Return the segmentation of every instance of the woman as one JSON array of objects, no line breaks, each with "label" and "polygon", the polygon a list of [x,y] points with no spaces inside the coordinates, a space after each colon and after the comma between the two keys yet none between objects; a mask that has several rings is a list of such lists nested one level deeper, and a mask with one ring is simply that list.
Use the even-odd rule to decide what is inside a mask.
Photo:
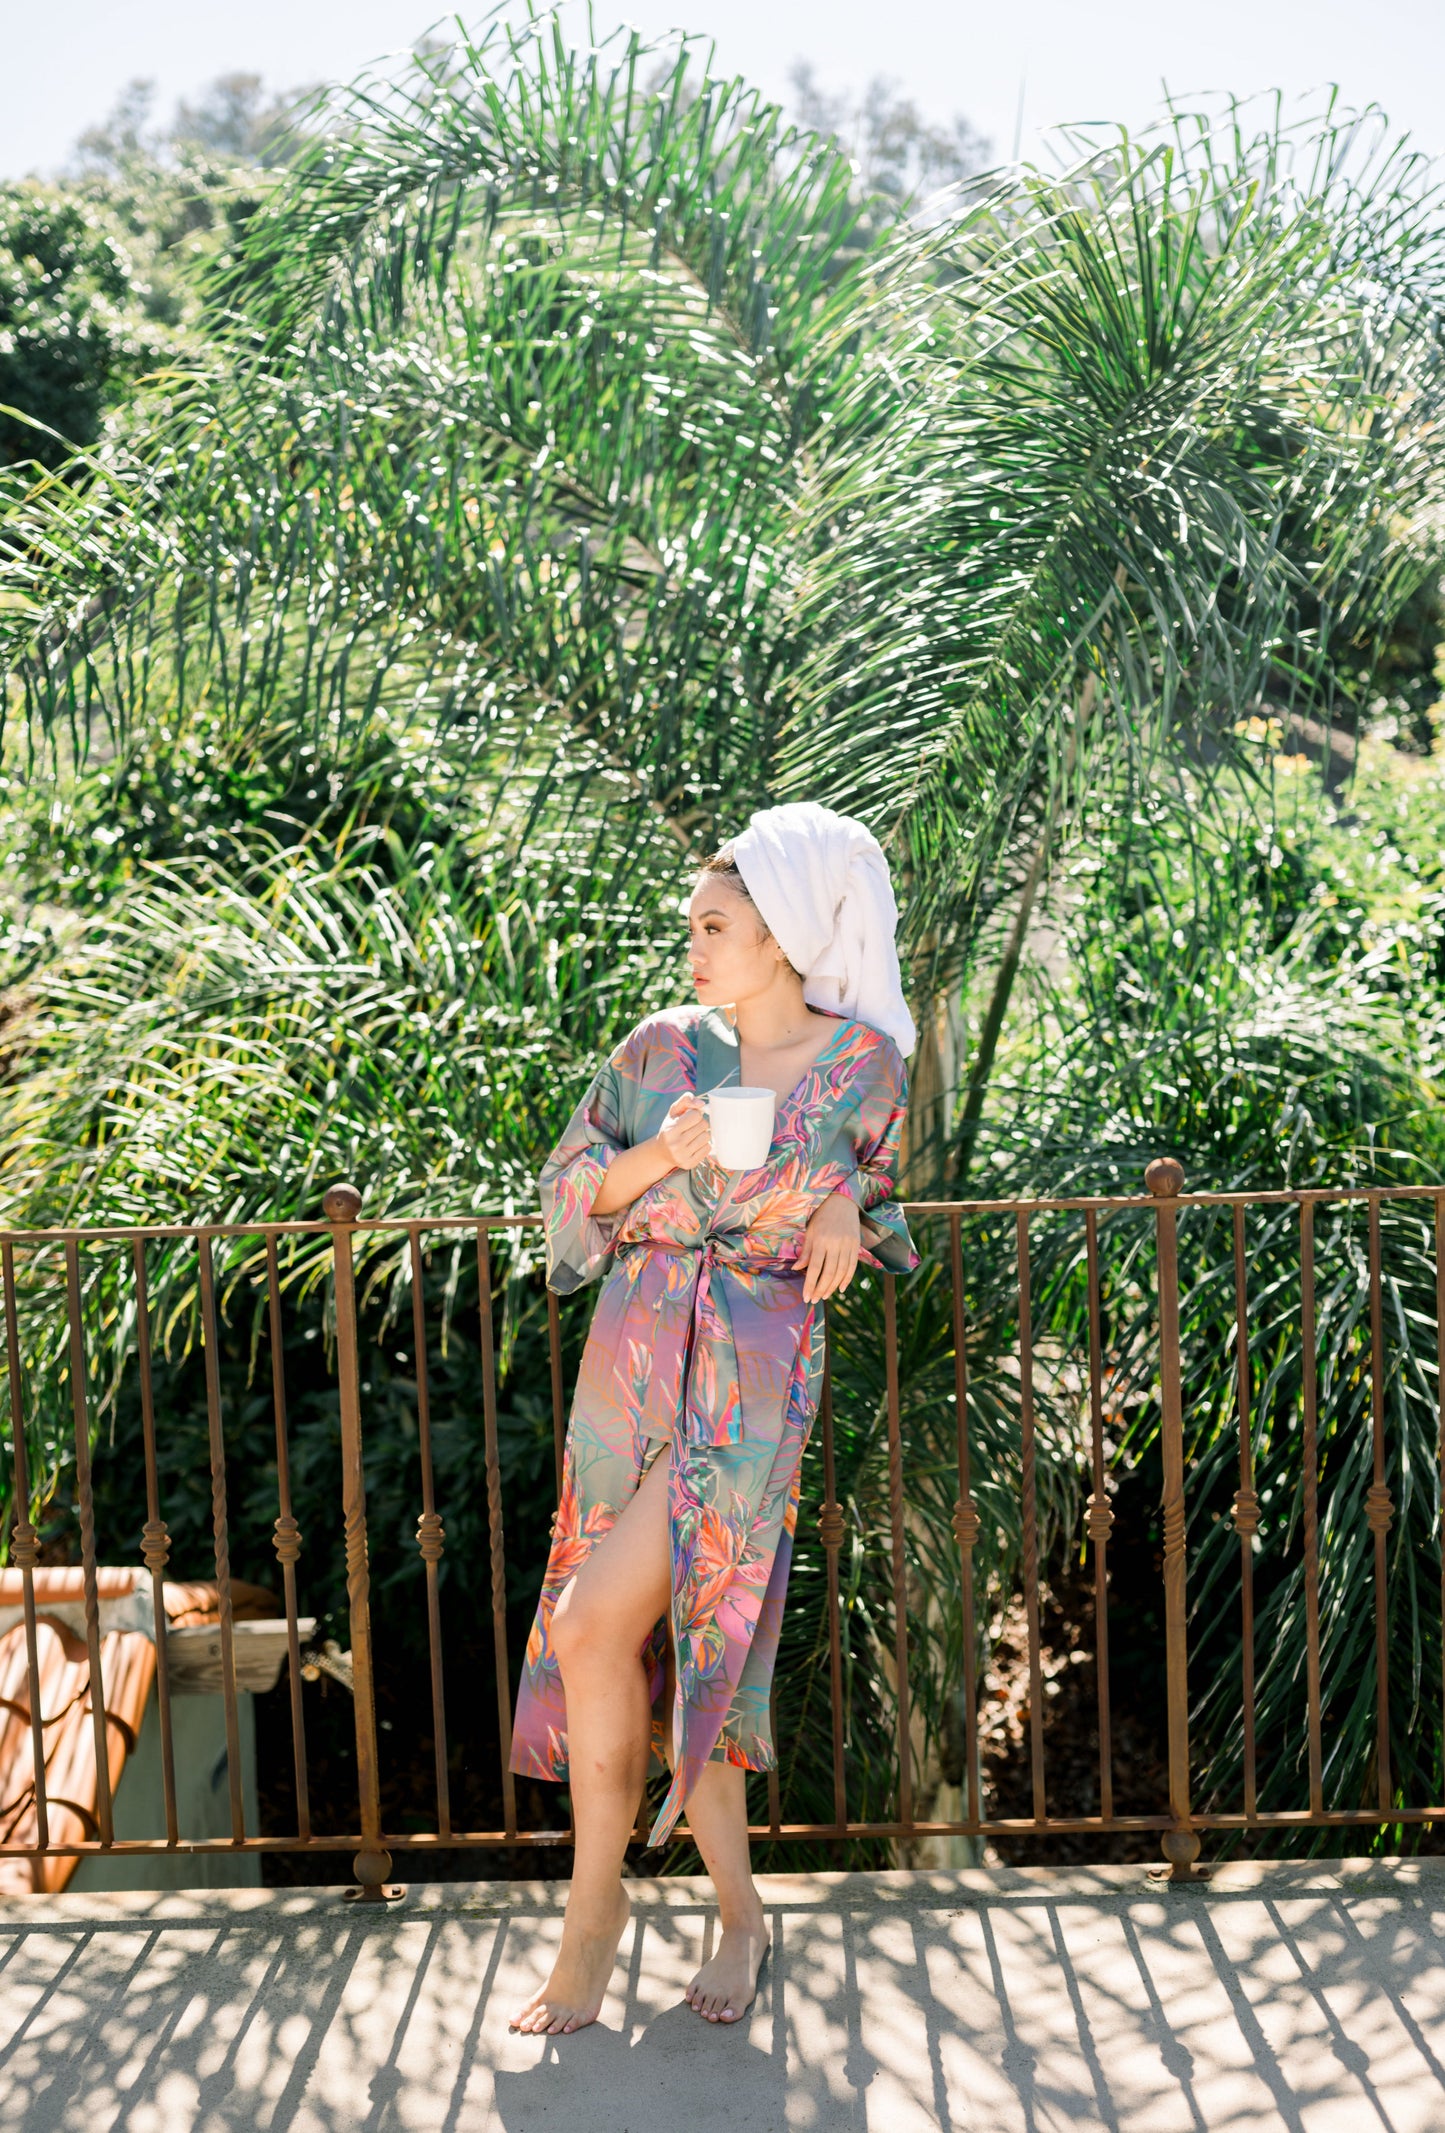
[{"label": "woman", "polygon": [[[549,1286],[565,1294],[607,1270],[579,1372],[551,1553],[519,1693],[511,1768],[570,1785],[577,1846],[561,1945],[553,1973],[511,2024],[526,2033],[566,2034],[596,2019],[630,1908],[620,1874],[654,1751],[674,1772],[648,1843],[663,1843],[683,1810],[718,1896],[722,1943],[686,1992],[706,2020],[735,2022],[752,2001],[768,1935],[749,1868],[745,1774],[774,1767],[769,1695],[797,1509],[800,1461],[822,1386],[824,1299],[848,1286],[859,1260],[905,1272],[919,1262],[893,1195],[913,1030],[899,985],[893,897],[883,853],[864,826],[810,802],[763,811],[701,871],[688,908],[689,952],[698,1003],[646,1017],[601,1067],[540,1174]],[[778,1099],[773,1146],[759,1170],[729,1173],[713,1162],[701,1091],[736,1084],[771,1087]]]}]

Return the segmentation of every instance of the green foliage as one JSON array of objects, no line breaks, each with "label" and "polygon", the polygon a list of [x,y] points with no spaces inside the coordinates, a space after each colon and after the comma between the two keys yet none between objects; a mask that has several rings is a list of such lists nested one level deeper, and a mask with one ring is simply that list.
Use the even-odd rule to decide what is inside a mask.
[{"label": "green foliage", "polygon": [[[325,1186],[337,1176],[364,1179],[372,1209],[397,1215],[530,1206],[537,1154],[565,1119],[565,1093],[638,1014],[670,997],[677,984],[645,938],[595,972],[566,840],[536,850],[525,869],[422,836],[408,847],[382,828],[344,836],[344,858],[317,837],[262,858],[254,831],[245,874],[225,882],[204,860],[150,865],[126,897],[72,934],[63,952],[35,982],[25,1081],[10,1104],[1,1159],[11,1190],[41,1222],[190,1220],[315,1219]],[[636,879],[628,913],[625,852],[617,851],[608,907],[620,945],[646,916],[648,882]]]},{"label": "green foliage", "polygon": [[1335,644],[1363,641],[1431,569],[1424,527],[1439,495],[1440,467],[1428,439],[1445,378],[1428,321],[1438,251],[1433,196],[1398,158],[1350,203],[1361,239],[1394,246],[1388,293],[1338,254],[1339,192],[1328,143],[1345,152],[1343,129],[1323,130],[1323,179],[1280,209],[1288,136],[1188,135],[1182,120],[1171,143],[1120,141],[1061,179],[1031,171],[979,183],[952,221],[902,234],[871,299],[879,346],[838,411],[840,444],[822,464],[806,504],[828,531],[802,585],[810,655],[791,683],[798,711],[782,754],[781,781],[869,815],[906,866],[912,939],[929,942],[939,978],[965,967],[991,909],[1013,887],[1040,828],[1115,765],[1145,780],[1165,735],[1226,746],[1240,708],[1260,699],[1330,719],[1342,680]]},{"label": "green foliage", "polygon": [[886,76],[873,76],[855,104],[848,96],[824,91],[811,64],[800,62],[791,69],[792,102],[801,123],[817,136],[833,139],[855,164],[864,197],[911,206],[916,213],[939,190],[956,184],[988,165],[992,146],[959,114],[947,126],[929,122]]},{"label": "green foliage", "polygon": [[126,406],[142,376],[201,365],[215,322],[204,320],[195,281],[197,267],[227,251],[259,202],[265,167],[287,162],[300,149],[304,95],[267,98],[258,76],[236,75],[220,78],[197,104],[180,106],[169,128],[151,123],[154,84],[131,82],[107,121],[80,136],[74,173],[53,183],[28,182],[0,188],[0,411],[0,458],[0,463],[31,460],[55,469],[99,439],[107,416]]},{"label": "green foliage", "polygon": [[[1063,982],[1038,978],[1002,1058],[985,1157],[990,1190],[1039,1194],[1137,1191],[1148,1159],[1166,1151],[1183,1159],[1190,1191],[1437,1184],[1445,1172],[1438,1079],[1445,1019],[1441,761],[1419,764],[1371,742],[1348,807],[1324,803],[1309,769],[1288,759],[1269,773],[1261,803],[1190,777],[1141,811],[1135,798],[1097,795],[1079,826]],[[1358,1808],[1376,1800],[1373,1557],[1363,1500],[1372,1472],[1368,1223],[1360,1205],[1316,1210],[1319,1539],[1326,1806]],[[1247,1393],[1262,1530],[1255,1565],[1259,1803],[1274,1808],[1307,1803],[1302,1433],[1304,1349],[1299,1213],[1292,1204],[1251,1209],[1244,1230],[1249,1352]],[[1382,1408],[1395,1522],[1389,1541],[1391,1738],[1394,1796],[1425,1797],[1441,1757],[1437,1330],[1431,1202],[1382,1202]],[[1229,1209],[1192,1208],[1180,1217],[1181,1332],[1189,1463],[1192,1724],[1204,1804],[1238,1812],[1242,1772],[1239,1546],[1230,1515],[1238,1468],[1234,1237]],[[1158,1428],[1154,1276],[1148,1224],[1120,1219],[1100,1225],[1110,1457],[1124,1471],[1147,1457]],[[1064,1355],[1085,1348],[1087,1307],[1080,1237],[1044,1231],[1037,1266],[1040,1324]],[[1415,1839],[1397,1828],[1378,1840],[1394,1848]]]},{"label": "green foliage", "polygon": [[195,104],[182,99],[168,124],[155,120],[155,81],[136,77],[126,84],[105,120],[82,131],[75,145],[74,161],[81,174],[131,182],[136,190],[164,190],[168,175],[240,165],[256,171],[289,161],[301,144],[307,112],[316,100],[315,90],[268,95],[260,75],[236,71],[214,79]]},{"label": "green foliage", "polygon": [[114,219],[90,202],[32,182],[0,187],[0,463],[31,459],[56,468],[76,449],[96,442],[106,408],[122,398],[140,372],[158,365],[175,351],[165,323],[148,308],[149,291]]},{"label": "green foliage", "polygon": [[1066,980],[1036,993],[1002,1073],[990,1165],[999,1176],[1052,1191],[1083,1190],[1083,1163],[1093,1190],[1136,1190],[1150,1152],[1177,1152],[1197,1189],[1234,1190],[1349,1182],[1397,1150],[1403,1178],[1416,1163],[1428,1177],[1441,1156],[1433,1088],[1445,1011],[1439,983],[1445,919],[1438,827],[1445,796],[1438,760],[1402,782],[1375,745],[1347,808],[1324,801],[1309,768],[1269,770],[1262,790],[1189,772],[1149,795],[1095,793],[1063,871],[1069,886]]}]

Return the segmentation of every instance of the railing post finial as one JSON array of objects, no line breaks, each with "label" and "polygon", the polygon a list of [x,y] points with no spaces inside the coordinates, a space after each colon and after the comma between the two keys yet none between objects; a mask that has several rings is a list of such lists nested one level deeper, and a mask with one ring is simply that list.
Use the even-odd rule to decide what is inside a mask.
[{"label": "railing post finial", "polygon": [[1168,1198],[1177,1197],[1184,1187],[1185,1175],[1182,1165],[1174,1158],[1160,1157],[1152,1160],[1145,1169],[1144,1180],[1147,1189],[1155,1198]]}]

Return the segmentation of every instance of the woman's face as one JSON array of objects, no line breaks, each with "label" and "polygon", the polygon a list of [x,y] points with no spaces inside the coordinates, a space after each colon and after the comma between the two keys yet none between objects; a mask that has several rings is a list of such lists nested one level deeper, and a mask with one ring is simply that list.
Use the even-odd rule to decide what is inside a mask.
[{"label": "woman's face", "polygon": [[754,905],[717,874],[702,875],[689,904],[689,960],[698,999],[709,1005],[733,1004],[766,991],[777,981],[781,958],[778,946],[763,925]]}]

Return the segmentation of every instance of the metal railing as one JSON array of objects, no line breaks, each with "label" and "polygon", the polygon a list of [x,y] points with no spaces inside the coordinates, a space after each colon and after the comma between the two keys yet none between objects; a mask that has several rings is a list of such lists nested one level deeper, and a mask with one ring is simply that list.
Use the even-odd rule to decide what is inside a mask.
[{"label": "metal railing", "polygon": [[[524,1827],[509,1761],[518,1599],[509,1601],[492,1238],[536,1225],[534,1216],[366,1221],[356,1189],[337,1185],[324,1197],[325,1222],[11,1233],[0,1238],[13,1495],[8,1563],[21,1574],[31,1750],[24,1785],[0,1807],[0,1856],[223,1852],[352,1852],[357,1896],[374,1901],[388,1893],[393,1854],[567,1843],[570,1829]],[[1436,1326],[1445,1315],[1445,1192],[1433,1188],[1186,1195],[1180,1165],[1160,1159],[1146,1172],[1147,1195],[1058,1200],[907,1203],[916,1227],[943,1224],[956,1460],[957,1630],[963,1735],[961,1815],[928,1819],[915,1815],[917,1739],[910,1706],[909,1461],[899,1363],[899,1276],[880,1276],[892,1651],[885,1651],[897,1758],[893,1813],[850,1816],[842,1555],[850,1528],[839,1495],[833,1370],[826,1366],[819,1414],[821,1502],[806,1507],[825,1567],[833,1817],[784,1822],[776,1771],[754,1837],[837,1841],[1157,1831],[1171,1878],[1192,1878],[1203,1832],[1445,1820],[1438,1780],[1434,1800],[1402,1801],[1391,1778],[1387,1536],[1391,1528],[1380,1214],[1383,1202],[1418,1200],[1433,1221]],[[1368,1424],[1373,1474],[1363,1508],[1372,1538],[1376,1730],[1373,1799],[1327,1807],[1323,1784],[1315,1224],[1322,1205],[1363,1208],[1368,1258]],[[1181,1356],[1178,1227],[1182,1214],[1202,1207],[1232,1222],[1239,1484],[1230,1509],[1239,1544],[1242,1800],[1237,1807],[1192,1802],[1185,1371]],[[378,1737],[371,1547],[367,1511],[365,1356],[358,1326],[357,1239],[396,1238],[412,1296],[417,1545],[424,1576],[435,1804],[429,1827],[386,1828]],[[189,1840],[179,1826],[161,1589],[172,1551],[160,1477],[172,1417],[157,1407],[147,1256],[163,1245],[193,1247],[228,1763],[230,1838]],[[1261,1509],[1255,1489],[1247,1213],[1292,1208],[1298,1225],[1299,1450],[1306,1627],[1307,1801],[1262,1807],[1257,1777],[1254,1578]],[[1109,1648],[1110,1545],[1116,1540],[1105,1398],[1119,1373],[1102,1302],[1100,1232],[1122,1216],[1148,1227],[1154,1288],[1134,1317],[1134,1374],[1146,1349],[1162,1467],[1162,1657],[1167,1709],[1167,1792],[1149,1812],[1116,1812]],[[448,1510],[437,1491],[423,1255],[437,1241],[476,1256],[481,1412],[500,1815],[495,1827],[460,1827],[451,1802],[442,1580]],[[98,1253],[126,1272],[124,1310],[111,1297],[104,1323],[121,1324],[134,1364],[144,1468],[140,1557],[154,1582],[164,1838],[115,1837],[101,1648],[95,1460],[86,1341],[96,1310],[84,1273]],[[1098,1772],[1096,1801],[1050,1804],[1046,1745],[1036,1391],[1041,1367],[1059,1385],[1059,1356],[1040,1357],[1032,1324],[1035,1227],[1047,1216],[1078,1224],[1087,1327],[1077,1372],[1078,1462],[1088,1494],[1081,1527],[1092,1573]],[[294,1512],[283,1323],[285,1256],[301,1248],[325,1275],[339,1442],[340,1506],[354,1701],[355,1803],[341,1830],[315,1828],[303,1698],[298,1573],[304,1539]],[[287,1626],[295,1827],[283,1833],[247,1828],[241,1789],[226,1425],[215,1255],[224,1242],[231,1294],[245,1286],[268,1354],[276,1504],[272,1542]],[[981,1459],[972,1416],[963,1223],[976,1216],[1011,1234],[1016,1328],[1018,1580],[1026,1628],[1029,1815],[990,1814],[980,1759],[980,1669],[987,1666],[976,1559],[984,1536]],[[43,1555],[26,1407],[31,1336],[50,1290],[63,1292],[65,1332],[46,1353],[69,1391],[74,1525],[82,1566],[95,1772],[94,1838],[58,1842],[50,1830],[34,1575]],[[567,1399],[561,1310],[548,1291],[546,1336],[553,1455],[559,1480]],[[306,1533],[305,1548],[325,1550],[325,1533]]]}]

